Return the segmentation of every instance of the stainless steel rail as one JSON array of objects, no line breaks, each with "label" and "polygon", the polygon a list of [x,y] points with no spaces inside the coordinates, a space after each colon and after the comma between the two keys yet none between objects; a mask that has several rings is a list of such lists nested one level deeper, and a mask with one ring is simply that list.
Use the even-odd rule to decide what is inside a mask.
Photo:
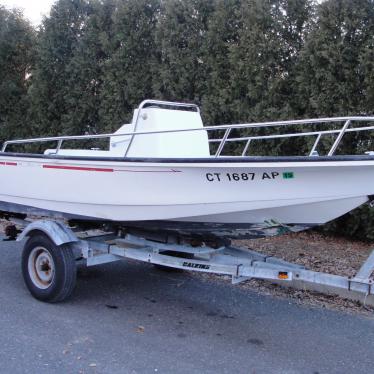
[{"label": "stainless steel rail", "polygon": [[[200,113],[198,106],[193,104],[151,100],[144,100],[139,106],[135,118],[134,131],[128,133],[91,135],[65,136],[24,139],[6,141],[3,145],[1,152],[6,152],[8,145],[50,142],[57,142],[56,155],[58,154],[64,141],[101,139],[117,137],[130,136],[129,144],[124,155],[126,158],[135,137],[140,136],[155,134],[177,133],[199,131],[207,131],[209,135],[215,132],[224,131],[223,136],[219,138],[213,138],[209,139],[209,143],[217,143],[218,147],[213,157],[223,157],[222,152],[226,144],[234,142],[245,142],[244,148],[240,157],[248,155],[249,148],[254,140],[263,140],[287,138],[316,136],[316,138],[310,151],[309,156],[314,155],[321,140],[324,135],[338,135],[327,154],[329,156],[333,155],[339,146],[343,138],[346,133],[366,131],[374,130],[374,117],[353,116],[349,117],[320,118],[316,119],[295,120],[226,125],[208,126],[201,128],[191,129],[191,128],[171,130],[144,132],[138,132],[137,127],[138,121],[142,110],[148,106],[157,106],[175,108],[182,108],[193,109]],[[250,129],[287,127],[297,125],[304,127],[318,124],[335,125],[339,125],[340,129],[297,132],[293,132],[282,134],[275,134],[256,136],[229,137],[233,130],[243,130]],[[366,122],[366,126],[356,127],[350,127],[353,123]]]}]

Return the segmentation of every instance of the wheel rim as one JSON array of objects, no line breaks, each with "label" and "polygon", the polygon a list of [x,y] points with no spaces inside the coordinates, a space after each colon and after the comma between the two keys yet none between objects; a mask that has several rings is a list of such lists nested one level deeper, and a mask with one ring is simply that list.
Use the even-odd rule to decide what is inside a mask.
[{"label": "wheel rim", "polygon": [[42,247],[35,247],[31,252],[28,261],[28,271],[31,280],[35,286],[41,289],[46,289],[52,284],[55,274],[55,265],[51,254],[46,248]]}]

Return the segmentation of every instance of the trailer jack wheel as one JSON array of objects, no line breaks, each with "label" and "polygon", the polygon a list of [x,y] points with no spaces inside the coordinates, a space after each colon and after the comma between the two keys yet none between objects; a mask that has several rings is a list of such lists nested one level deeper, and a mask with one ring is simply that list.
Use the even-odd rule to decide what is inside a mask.
[{"label": "trailer jack wheel", "polygon": [[39,233],[31,236],[27,241],[24,247],[22,255],[22,271],[24,280],[27,287],[31,294],[38,300],[52,303],[62,301],[69,297],[73,291],[76,283],[76,267],[74,255],[71,247],[68,245],[57,246],[44,234]]}]

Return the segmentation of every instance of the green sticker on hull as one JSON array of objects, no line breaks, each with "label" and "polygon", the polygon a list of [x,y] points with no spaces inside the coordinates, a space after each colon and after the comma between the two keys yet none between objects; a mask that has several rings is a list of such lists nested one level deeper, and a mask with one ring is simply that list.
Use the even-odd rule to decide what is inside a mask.
[{"label": "green sticker on hull", "polygon": [[294,177],[294,173],[292,172],[283,172],[283,179],[293,179]]}]

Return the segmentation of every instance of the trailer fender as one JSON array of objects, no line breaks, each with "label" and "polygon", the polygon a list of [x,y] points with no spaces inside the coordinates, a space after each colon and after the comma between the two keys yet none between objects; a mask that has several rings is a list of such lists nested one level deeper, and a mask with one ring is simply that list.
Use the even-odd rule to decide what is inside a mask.
[{"label": "trailer fender", "polygon": [[34,233],[38,232],[42,232],[47,236],[53,241],[55,245],[59,246],[64,244],[78,242],[79,240],[70,228],[60,222],[47,220],[40,220],[31,223],[24,229],[22,233],[18,236],[17,241],[22,241],[24,238],[29,237]]}]

